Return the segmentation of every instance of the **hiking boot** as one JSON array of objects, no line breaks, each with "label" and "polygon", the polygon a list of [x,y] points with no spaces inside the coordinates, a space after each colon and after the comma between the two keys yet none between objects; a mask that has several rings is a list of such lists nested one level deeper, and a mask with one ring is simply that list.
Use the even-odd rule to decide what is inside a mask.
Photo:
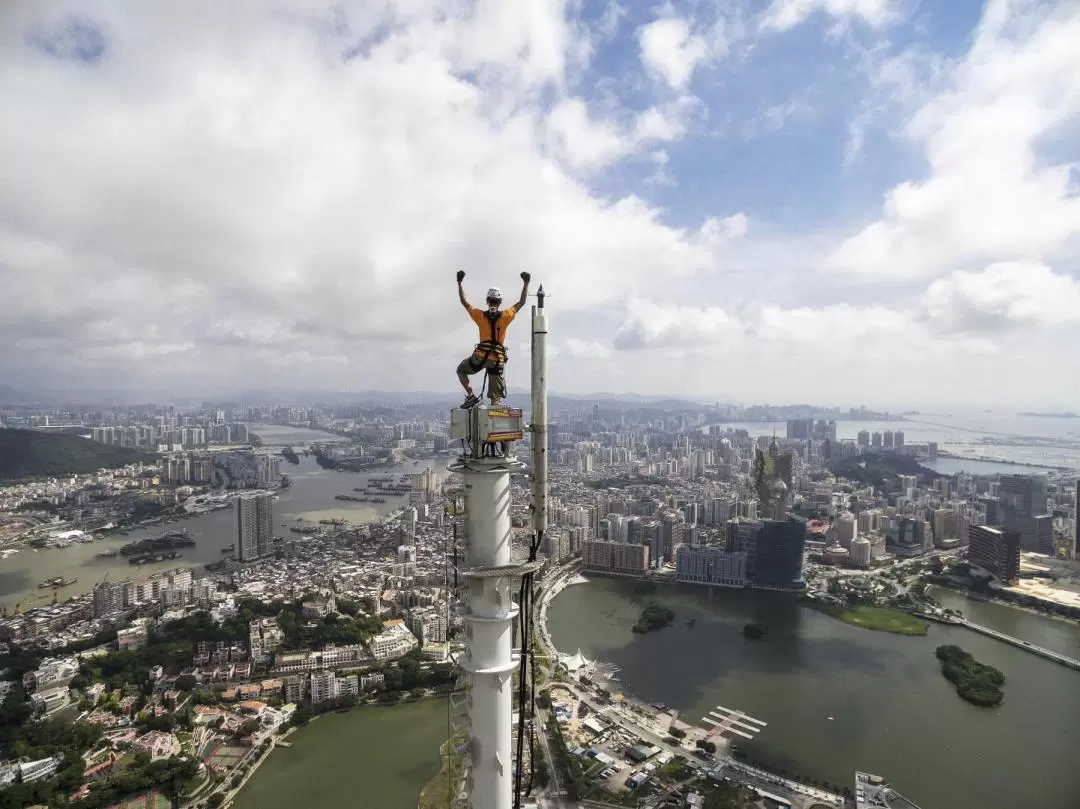
[{"label": "hiking boot", "polygon": [[464,402],[461,406],[462,409],[467,409],[471,408],[479,403],[480,399],[476,396],[472,394],[468,394]]}]

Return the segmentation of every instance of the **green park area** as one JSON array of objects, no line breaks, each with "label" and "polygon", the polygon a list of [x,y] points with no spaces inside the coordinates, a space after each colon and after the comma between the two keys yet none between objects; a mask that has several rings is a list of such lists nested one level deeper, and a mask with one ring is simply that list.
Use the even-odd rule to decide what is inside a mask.
[{"label": "green park area", "polygon": [[814,608],[851,625],[869,629],[907,635],[926,635],[928,631],[928,623],[903,611],[887,608],[864,605],[848,606],[839,606],[816,603]]}]

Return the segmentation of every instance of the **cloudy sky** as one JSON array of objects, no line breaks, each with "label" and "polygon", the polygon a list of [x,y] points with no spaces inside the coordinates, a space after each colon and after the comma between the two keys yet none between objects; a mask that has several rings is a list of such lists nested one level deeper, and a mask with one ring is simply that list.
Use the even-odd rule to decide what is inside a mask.
[{"label": "cloudy sky", "polygon": [[[1080,406],[1080,5],[1026,0],[697,0],[674,4],[626,0],[183,0],[6,0],[0,14],[0,386],[223,392],[258,386],[319,390],[454,390],[453,368],[477,337],[456,299],[454,272],[467,270],[466,291],[477,303],[490,284],[516,300],[523,268],[550,291],[551,386],[559,392],[631,391],[743,402],[1055,408]],[[510,384],[527,386],[529,322],[524,316],[512,327]]]}]

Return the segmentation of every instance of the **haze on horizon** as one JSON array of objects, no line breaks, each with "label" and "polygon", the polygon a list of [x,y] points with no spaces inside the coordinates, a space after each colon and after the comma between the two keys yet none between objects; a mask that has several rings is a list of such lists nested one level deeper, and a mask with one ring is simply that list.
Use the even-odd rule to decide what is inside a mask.
[{"label": "haze on horizon", "polygon": [[[189,391],[206,395],[244,390],[455,390],[454,367],[476,338],[456,301],[453,273],[465,268],[467,292],[477,302],[491,284],[515,300],[522,268],[551,293],[551,390],[566,394],[610,391],[736,402],[808,402],[900,410],[910,406],[1076,410],[1080,361],[1080,4],[1031,0],[797,0],[651,4],[595,0],[337,2],[14,0],[0,8],[0,162],[6,168],[0,201],[0,385],[29,390]],[[528,317],[511,327],[510,386],[528,383]]]}]

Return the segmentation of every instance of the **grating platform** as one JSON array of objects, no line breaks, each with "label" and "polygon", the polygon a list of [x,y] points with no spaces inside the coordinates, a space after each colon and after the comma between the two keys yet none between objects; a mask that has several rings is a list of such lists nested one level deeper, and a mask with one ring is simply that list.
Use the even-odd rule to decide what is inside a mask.
[{"label": "grating platform", "polygon": [[467,579],[497,578],[504,577],[519,577],[539,571],[544,566],[544,561],[539,560],[531,562],[526,561],[510,565],[496,566],[482,566],[470,568],[457,568],[457,572],[460,577]]}]

